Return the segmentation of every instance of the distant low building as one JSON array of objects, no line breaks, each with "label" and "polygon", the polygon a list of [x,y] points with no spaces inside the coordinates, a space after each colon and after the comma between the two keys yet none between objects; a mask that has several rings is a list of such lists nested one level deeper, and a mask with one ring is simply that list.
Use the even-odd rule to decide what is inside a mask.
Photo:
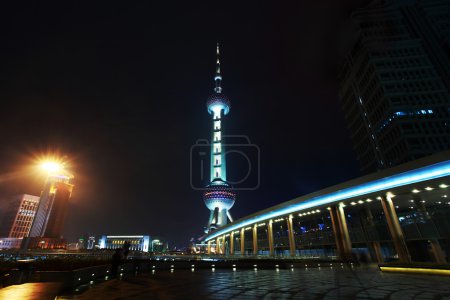
[{"label": "distant low building", "polygon": [[28,249],[66,249],[67,245],[67,243],[65,239],[58,238],[40,237],[24,237],[21,245],[21,249],[25,250]]},{"label": "distant low building", "polygon": [[0,238],[0,249],[17,249],[21,247],[21,244],[23,239],[21,238]]},{"label": "distant low building", "polygon": [[130,242],[130,251],[136,251],[149,252],[150,243],[151,239],[149,235],[103,235],[99,242],[99,249],[113,249],[122,248],[125,242]]},{"label": "distant low building", "polygon": [[95,245],[96,238],[94,237],[96,236],[89,236],[89,237],[86,243],[86,248],[87,250],[91,250],[94,249]]},{"label": "distant low building", "polygon": [[66,249],[66,250],[77,251],[83,249],[83,243],[77,242],[73,243],[68,243]]},{"label": "distant low building", "polygon": [[168,242],[163,238],[158,236],[154,236],[151,242],[151,244],[150,251],[160,253],[167,252],[169,248]]}]

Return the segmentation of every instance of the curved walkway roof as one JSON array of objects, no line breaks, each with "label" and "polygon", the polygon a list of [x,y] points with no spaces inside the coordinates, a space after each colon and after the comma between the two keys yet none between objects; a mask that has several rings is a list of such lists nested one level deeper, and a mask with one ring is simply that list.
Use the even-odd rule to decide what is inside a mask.
[{"label": "curved walkway roof", "polygon": [[205,237],[205,241],[211,240],[219,236],[249,225],[286,215],[292,213],[319,206],[328,205],[355,198],[379,196],[384,195],[388,192],[395,193],[406,190],[410,185],[441,179],[450,175],[450,151],[445,151],[437,154],[364,176],[309,194],[294,199],[255,213],[235,221],[213,232]]}]

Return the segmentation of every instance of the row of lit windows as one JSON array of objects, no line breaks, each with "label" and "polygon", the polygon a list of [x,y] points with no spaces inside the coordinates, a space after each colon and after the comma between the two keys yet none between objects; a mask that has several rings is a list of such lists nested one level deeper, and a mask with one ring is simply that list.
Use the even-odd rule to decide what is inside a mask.
[{"label": "row of lit windows", "polygon": [[34,213],[30,215],[25,215],[21,214],[17,217],[16,222],[31,222],[33,220],[34,214]]},{"label": "row of lit windows", "polygon": [[123,245],[126,241],[130,243],[131,244],[139,244],[143,242],[140,240],[113,240],[109,242],[114,245]]}]

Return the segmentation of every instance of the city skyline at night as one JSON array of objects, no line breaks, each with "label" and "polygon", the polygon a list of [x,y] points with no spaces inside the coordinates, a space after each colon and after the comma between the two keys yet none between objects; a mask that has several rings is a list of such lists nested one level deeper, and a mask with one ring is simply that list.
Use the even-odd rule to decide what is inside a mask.
[{"label": "city skyline at night", "polygon": [[[197,237],[211,220],[200,191],[190,186],[190,150],[198,139],[211,140],[211,115],[205,114],[205,101],[210,93],[211,72],[216,66],[215,45],[220,41],[221,64],[226,67],[226,76],[220,80],[233,104],[233,113],[226,115],[226,133],[248,136],[261,152],[261,162],[258,168],[261,184],[255,189],[238,191],[239,199],[232,207],[234,220],[286,201],[358,177],[361,173],[339,98],[340,84],[337,72],[357,39],[350,17],[353,12],[365,8],[370,1],[306,2],[286,5],[245,3],[238,10],[231,4],[213,4],[209,7],[184,4],[174,12],[168,4],[134,3],[126,7],[112,3],[105,7],[94,3],[88,11],[82,4],[34,5],[22,7],[14,3],[7,3],[8,16],[1,20],[5,47],[1,48],[0,95],[0,131],[2,135],[0,170],[0,196],[4,199],[12,195],[25,194],[38,195],[42,189],[42,179],[27,171],[28,159],[40,153],[54,152],[70,157],[75,188],[69,202],[64,237],[73,241],[87,232],[97,235],[108,233],[122,235],[147,233],[164,236],[175,246],[184,246],[193,237]],[[231,155],[227,159],[226,178],[232,179],[245,175],[247,165],[241,158]]]}]

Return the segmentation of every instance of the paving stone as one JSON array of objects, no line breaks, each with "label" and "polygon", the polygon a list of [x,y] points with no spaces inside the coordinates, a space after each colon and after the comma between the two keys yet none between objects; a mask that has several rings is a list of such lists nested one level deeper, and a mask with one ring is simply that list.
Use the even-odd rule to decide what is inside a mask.
[{"label": "paving stone", "polygon": [[449,277],[433,276],[427,276],[381,273],[375,268],[355,268],[351,269],[329,268],[319,269],[295,269],[295,272],[282,269],[278,271],[272,270],[239,270],[235,272],[228,270],[218,270],[214,272],[199,269],[194,272],[179,270],[175,273],[161,271],[153,275],[142,275],[137,278],[124,278],[120,281],[116,280],[110,280],[101,284],[94,284],[92,288],[81,294],[75,299],[118,299],[122,298],[145,299],[153,298],[158,299],[264,299],[413,299],[450,299]]}]

